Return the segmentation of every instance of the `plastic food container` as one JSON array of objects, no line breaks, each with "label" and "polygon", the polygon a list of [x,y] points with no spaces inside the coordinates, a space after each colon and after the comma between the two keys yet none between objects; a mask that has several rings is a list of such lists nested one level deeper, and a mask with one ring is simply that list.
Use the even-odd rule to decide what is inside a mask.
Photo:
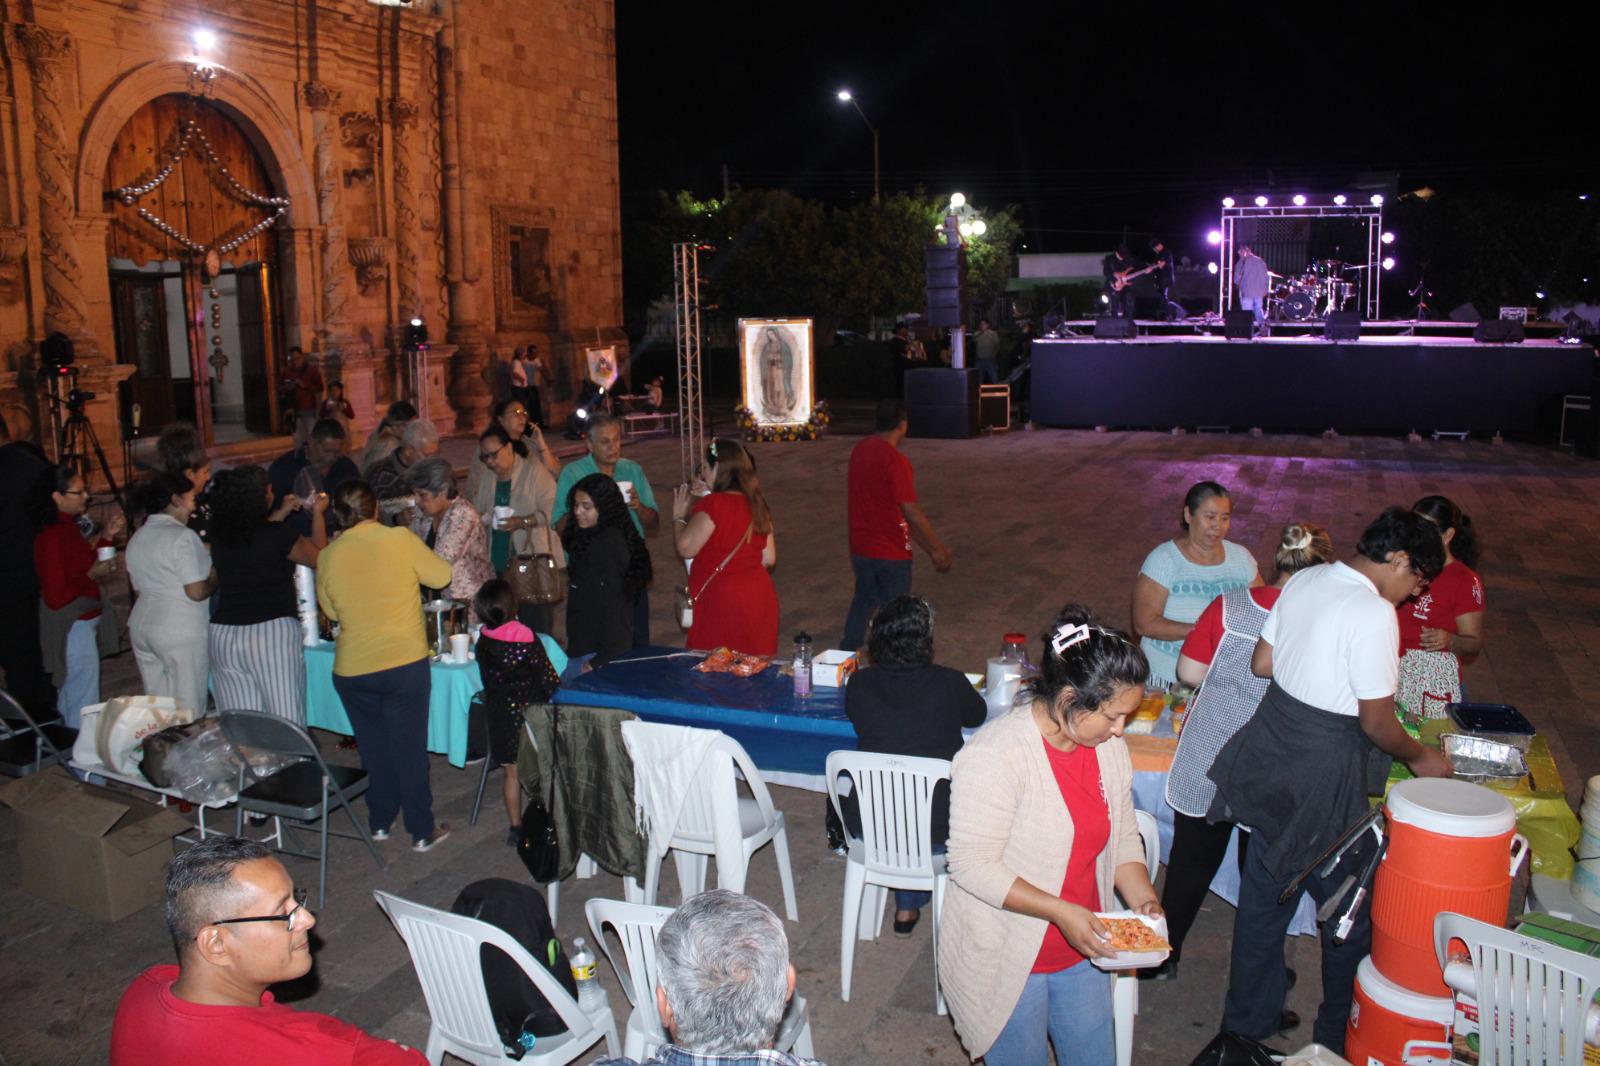
[{"label": "plastic food container", "polygon": [[1483,736],[1445,733],[1440,735],[1441,748],[1453,766],[1453,776],[1458,779],[1475,782],[1517,781],[1527,776],[1528,770],[1523,751],[1513,745],[1489,739]]},{"label": "plastic food container", "polygon": [[[1140,952],[1124,951],[1109,957],[1091,959],[1092,965],[1104,971],[1145,968],[1158,966],[1168,958],[1170,950]],[[1155,931],[1164,940],[1168,937],[1168,931],[1165,917],[1151,917],[1128,910],[1120,910],[1108,912],[1096,912],[1096,916],[1102,919],[1136,919]]]},{"label": "plastic food container", "polygon": [[1490,740],[1513,745],[1525,752],[1536,732],[1532,724],[1513,706],[1500,704],[1451,703],[1446,706],[1447,715],[1462,731]]}]

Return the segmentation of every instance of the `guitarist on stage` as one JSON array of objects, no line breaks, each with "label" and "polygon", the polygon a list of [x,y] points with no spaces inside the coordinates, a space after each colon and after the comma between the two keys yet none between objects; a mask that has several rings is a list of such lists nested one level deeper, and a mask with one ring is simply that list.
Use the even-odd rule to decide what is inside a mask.
[{"label": "guitarist on stage", "polygon": [[1103,258],[1102,265],[1105,282],[1104,291],[1110,314],[1130,318],[1134,318],[1134,299],[1130,283],[1138,275],[1149,272],[1150,268],[1140,268],[1132,258],[1131,253],[1126,244],[1120,244],[1114,252]]}]

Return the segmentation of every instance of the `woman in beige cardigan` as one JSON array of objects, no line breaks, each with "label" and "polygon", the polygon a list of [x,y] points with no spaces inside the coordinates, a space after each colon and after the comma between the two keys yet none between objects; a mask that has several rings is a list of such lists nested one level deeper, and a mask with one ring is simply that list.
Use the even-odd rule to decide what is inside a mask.
[{"label": "woman in beige cardigan", "polygon": [[[468,497],[488,531],[492,569],[499,575],[519,548],[552,554],[557,567],[566,567],[565,554],[559,537],[552,533],[549,517],[556,501],[557,480],[541,462],[518,455],[508,432],[498,422],[490,424],[479,437],[477,459],[469,476]],[[517,619],[536,632],[551,633],[554,620],[553,604],[520,604]]]},{"label": "woman in beige cardigan", "polygon": [[1104,1066],[1113,1062],[1112,975],[1091,966],[1090,957],[1112,955],[1101,938],[1106,930],[1092,912],[1117,907],[1116,895],[1140,914],[1162,913],[1146,867],[1131,796],[1132,768],[1121,734],[1126,716],[1138,706],[1149,667],[1142,652],[1124,633],[1099,627],[1087,609],[1069,604],[1045,636],[1040,673],[1012,710],[979,731],[953,760],[948,866],[951,882],[940,919],[939,962],[941,983],[957,1030],[973,1059],[984,1055],[989,1066],[1032,1066],[1046,1061],[1047,1038],[1062,1066]]}]

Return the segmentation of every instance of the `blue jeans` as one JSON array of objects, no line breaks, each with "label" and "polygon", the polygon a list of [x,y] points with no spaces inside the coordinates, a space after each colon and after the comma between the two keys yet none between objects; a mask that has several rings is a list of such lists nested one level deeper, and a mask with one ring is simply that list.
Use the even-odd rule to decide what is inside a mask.
[{"label": "blue jeans", "polygon": [[57,710],[64,724],[73,729],[79,728],[82,707],[100,702],[100,660],[97,637],[97,632],[101,619],[76,620],[69,630],[65,651],[66,676],[57,698]]},{"label": "blue jeans", "polygon": [[405,827],[415,843],[433,835],[435,826],[432,812],[427,741],[431,679],[429,659],[424,658],[410,664],[363,675],[333,677],[333,683],[355,732],[361,764],[371,778],[367,793],[370,829],[387,832],[398,813],[403,811]]},{"label": "blue jeans", "polygon": [[1048,1061],[1046,1043],[1054,1044],[1058,1066],[1113,1066],[1116,1059],[1113,1021],[1112,974],[1099,970],[1086,960],[1067,969],[1047,974],[1030,974],[1019,1001],[994,1044],[984,1056],[986,1066],[1037,1066]]},{"label": "blue jeans", "polygon": [[1262,324],[1264,320],[1264,299],[1257,299],[1240,297],[1239,302],[1241,309],[1252,311],[1257,325]]},{"label": "blue jeans", "polygon": [[855,580],[855,589],[845,624],[841,648],[852,651],[864,644],[868,624],[877,608],[896,596],[908,594],[911,588],[912,560],[886,560],[851,555]]}]

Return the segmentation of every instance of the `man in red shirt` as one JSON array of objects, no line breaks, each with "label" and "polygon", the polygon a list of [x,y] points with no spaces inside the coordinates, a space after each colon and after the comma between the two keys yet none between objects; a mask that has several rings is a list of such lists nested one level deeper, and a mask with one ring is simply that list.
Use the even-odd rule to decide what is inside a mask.
[{"label": "man in red shirt", "polygon": [[295,418],[294,440],[297,445],[305,443],[318,417],[325,382],[319,369],[308,362],[300,346],[290,348],[288,365],[284,383]]},{"label": "man in red shirt", "polygon": [[936,533],[917,502],[912,465],[898,449],[907,432],[906,407],[898,399],[882,399],[876,411],[875,434],[861,441],[851,452],[848,477],[848,521],[850,550],[856,590],[845,623],[842,648],[856,649],[864,642],[867,625],[876,609],[891,598],[911,592],[912,541],[928,552],[938,573],[948,572],[954,557]]},{"label": "man in red shirt", "polygon": [[316,921],[283,866],[262,845],[234,837],[212,836],[175,857],[166,875],[166,919],[178,953],[179,966],[155,965],[136,977],[122,997],[113,1023],[110,1065],[210,1066],[219,1063],[270,1066],[421,1066],[428,1060],[419,1052],[373,1036],[330,1016],[277,1005],[268,986],[304,976],[312,966],[308,933]]}]

